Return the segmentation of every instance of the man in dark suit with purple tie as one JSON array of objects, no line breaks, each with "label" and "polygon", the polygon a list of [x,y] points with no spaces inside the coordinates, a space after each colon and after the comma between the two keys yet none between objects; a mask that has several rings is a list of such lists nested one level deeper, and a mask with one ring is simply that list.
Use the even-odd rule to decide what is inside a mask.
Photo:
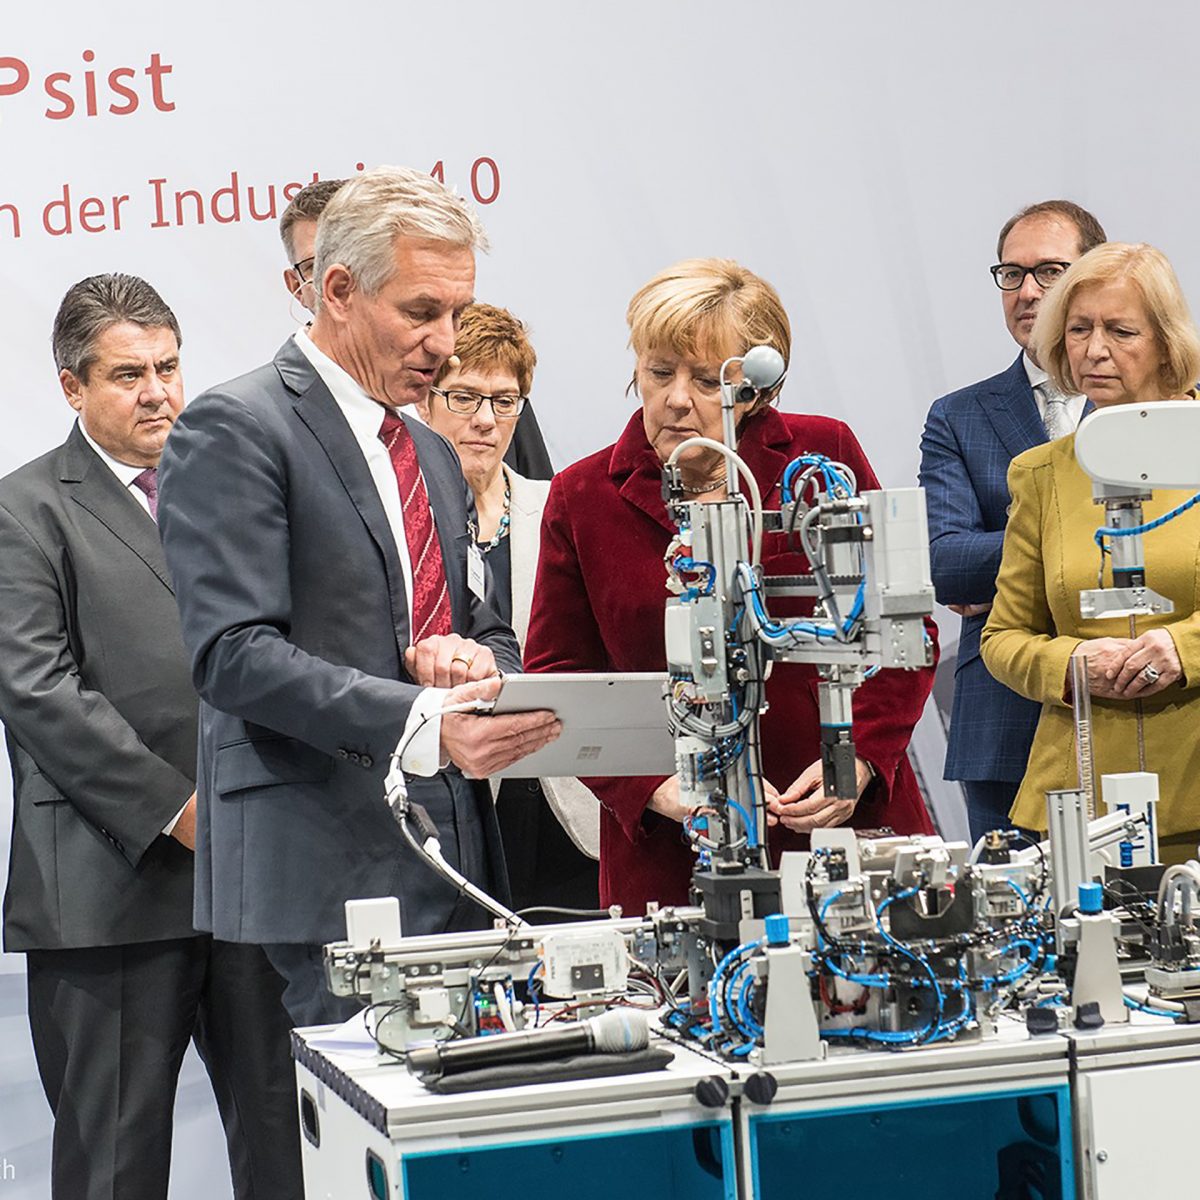
[{"label": "man in dark suit with purple tie", "polygon": [[196,923],[234,941],[261,943],[288,983],[284,1000],[297,1025],[337,1020],[355,1008],[326,989],[320,947],[345,936],[344,902],[352,898],[397,896],[408,935],[479,926],[491,919],[411,851],[384,800],[384,779],[393,756],[400,760],[411,794],[437,825],[444,854],[473,883],[506,894],[503,858],[490,794],[475,781],[533,751],[558,735],[552,714],[441,714],[445,706],[498,695],[497,670],[521,666],[515,637],[489,604],[486,572],[470,537],[474,505],[449,442],[403,413],[427,392],[453,348],[459,315],[474,297],[474,250],[484,232],[466,203],[425,174],[383,167],[343,184],[321,215],[316,246],[316,317],[283,345],[273,362],[198,397],[179,420],[163,456],[160,519],[168,561],[177,581],[184,636],[201,699]]},{"label": "man in dark suit with purple tie", "polygon": [[1060,396],[1027,348],[1041,297],[1071,263],[1106,238],[1094,216],[1071,201],[1053,200],[1029,206],[1016,214],[1001,229],[992,276],[1001,293],[1006,326],[1022,352],[1006,371],[938,399],[930,410],[921,442],[920,481],[927,493],[932,575],[938,599],[963,618],[955,671],[955,689],[944,778],[963,781],[972,837],[1009,825],[1008,813],[1025,770],[1041,707],[998,683],[988,672],[980,656],[980,635],[994,596],[1009,502],[1007,471],[1012,459],[1033,445],[1073,432],[1085,408],[1085,398]]},{"label": "man in dark suit with purple tie", "polygon": [[173,590],[157,531],[157,462],[183,403],[179,325],[151,285],[131,275],[100,275],[70,288],[57,313],[52,340],[61,389],[79,418],[64,443],[0,481],[0,707],[14,780],[14,829],[4,912],[5,948],[27,955],[29,1018],[39,1072],[53,1112],[52,1193],[56,1200],[166,1200],[176,1082],[188,1041],[193,1038],[208,1068],[226,1131],[237,1200],[301,1200],[299,1136],[282,981],[258,947],[232,944],[196,932],[192,924],[197,713]]}]

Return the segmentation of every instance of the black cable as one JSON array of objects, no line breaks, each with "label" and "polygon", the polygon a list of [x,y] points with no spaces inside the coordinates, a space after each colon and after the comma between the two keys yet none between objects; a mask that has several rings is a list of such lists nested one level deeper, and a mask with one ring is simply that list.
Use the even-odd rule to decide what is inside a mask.
[{"label": "black cable", "polygon": [[467,1011],[473,1001],[477,984],[484,974],[508,948],[522,927],[510,926],[507,935],[489,958],[473,973],[469,973],[463,1005],[457,1018],[453,1018],[457,1037],[471,1036],[470,1028],[465,1023]]},{"label": "black cable", "polygon": [[683,1013],[687,1012],[679,1002],[671,986],[664,977],[661,964],[655,963],[653,974],[659,985],[664,1001],[672,1011]]},{"label": "black cable", "polygon": [[813,879],[818,858],[827,857],[822,851],[813,851],[810,856],[806,870],[806,900],[810,915],[822,940],[826,945],[837,951],[839,955],[843,955],[847,952],[840,940],[829,932],[820,914],[813,885]]},{"label": "black cable", "polygon": [[553,914],[594,918],[608,918],[612,915],[609,909],[589,909],[565,907],[552,905],[536,905],[516,910],[516,915],[520,917],[537,914]]},{"label": "black cable", "polygon": [[1036,839],[1022,829],[1014,828],[1006,831],[1006,835],[1016,835],[1016,838],[1027,843],[1037,851],[1039,856],[1041,869],[1038,886],[1033,898],[1039,898],[1045,893],[1048,882],[1048,866],[1045,854],[1041,846],[1040,840]]},{"label": "black cable", "polygon": [[[1124,879],[1101,884],[1102,891],[1116,904],[1124,909],[1132,920],[1141,927],[1144,932],[1152,938],[1155,933],[1155,927],[1137,914],[1131,901],[1135,901],[1152,915],[1156,906],[1152,905],[1132,883]],[[1133,895],[1122,895],[1115,885],[1118,882],[1123,884]]]},{"label": "black cable", "polygon": [[389,757],[389,770],[393,763],[398,767],[403,775],[402,759],[404,754],[421,729],[436,716],[442,716],[442,711],[440,708],[425,714],[414,728],[395,749]]},{"label": "black cable", "polygon": [[495,916],[488,908],[477,900],[462,883],[445,873],[437,859],[426,850],[424,843],[415,836],[408,820],[410,812],[417,821],[418,827],[427,840],[431,833],[435,838],[439,836],[439,832],[423,806],[405,801],[409,812],[402,812],[396,818],[403,835],[415,853],[432,867],[440,878],[454,888],[459,895],[471,901],[490,915]]},{"label": "black cable", "polygon": [[[389,756],[389,769],[394,764],[399,768],[403,779],[402,758],[412,742],[428,722],[437,717],[472,711],[471,709],[460,709],[458,705],[451,705],[448,710],[440,707],[424,714],[419,722]],[[494,701],[475,700],[467,703],[479,705],[474,711],[481,716],[490,712]],[[497,673],[503,682],[504,677],[502,672]]]},{"label": "black cable", "polygon": [[[425,714],[414,728],[395,749],[389,759],[389,775],[394,764],[400,776],[400,784],[395,796],[389,791],[384,796],[404,837],[414,852],[460,895],[493,916],[498,916],[507,921],[511,915],[505,906],[488,895],[489,904],[472,894],[470,882],[455,878],[437,856],[425,848],[429,840],[440,841],[440,831],[424,807],[410,800],[402,766],[402,756],[425,724],[436,716],[444,716],[462,712],[486,712],[490,702],[475,700],[440,708]],[[417,825],[417,837],[409,823],[410,816]],[[480,887],[475,889],[486,895]]]},{"label": "black cable", "polygon": [[[378,1035],[379,1025],[395,1012],[414,1009],[415,1005],[411,999],[397,1000],[380,1001],[369,1004],[363,1009],[364,1023],[370,1036],[380,1052],[398,1061],[404,1061],[404,1051],[399,1051],[383,1042]],[[367,1019],[368,1015],[379,1009],[384,1009],[373,1025]]]}]

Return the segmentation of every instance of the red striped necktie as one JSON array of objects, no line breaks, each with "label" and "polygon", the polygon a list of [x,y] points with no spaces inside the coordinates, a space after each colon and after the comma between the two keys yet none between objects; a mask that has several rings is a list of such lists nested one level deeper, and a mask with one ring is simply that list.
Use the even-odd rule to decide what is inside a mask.
[{"label": "red striped necktie", "polygon": [[451,608],[443,560],[426,488],[421,474],[415,445],[402,419],[389,411],[384,416],[379,435],[390,456],[397,481],[402,505],[405,536],[411,563],[413,582],[412,612],[413,620],[412,645],[432,635],[446,635],[452,632]]}]

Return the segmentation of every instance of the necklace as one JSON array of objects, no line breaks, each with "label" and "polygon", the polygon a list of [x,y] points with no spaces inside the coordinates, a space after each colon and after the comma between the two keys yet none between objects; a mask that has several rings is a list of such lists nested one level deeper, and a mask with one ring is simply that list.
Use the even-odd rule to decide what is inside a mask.
[{"label": "necklace", "polygon": [[511,506],[511,488],[507,476],[505,476],[505,486],[503,506],[503,514],[500,520],[496,533],[488,543],[478,545],[480,550],[484,555],[496,548],[505,537],[509,534],[511,522],[510,512]]},{"label": "necklace", "polygon": [[727,472],[722,472],[720,475],[702,483],[702,484],[694,486],[683,485],[683,491],[688,494],[694,495],[698,495],[713,491],[725,484],[727,479]]}]

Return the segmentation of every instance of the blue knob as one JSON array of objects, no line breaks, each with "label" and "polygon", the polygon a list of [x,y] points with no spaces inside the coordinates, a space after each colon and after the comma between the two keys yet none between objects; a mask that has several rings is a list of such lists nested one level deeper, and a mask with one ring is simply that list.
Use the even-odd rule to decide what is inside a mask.
[{"label": "blue knob", "polygon": [[1091,915],[1098,914],[1103,911],[1103,888],[1098,882],[1087,882],[1079,885],[1079,891],[1078,908],[1081,913]]},{"label": "blue knob", "polygon": [[767,943],[772,946],[781,946],[789,943],[789,921],[787,915],[780,913],[776,913],[766,916],[764,923]]}]

